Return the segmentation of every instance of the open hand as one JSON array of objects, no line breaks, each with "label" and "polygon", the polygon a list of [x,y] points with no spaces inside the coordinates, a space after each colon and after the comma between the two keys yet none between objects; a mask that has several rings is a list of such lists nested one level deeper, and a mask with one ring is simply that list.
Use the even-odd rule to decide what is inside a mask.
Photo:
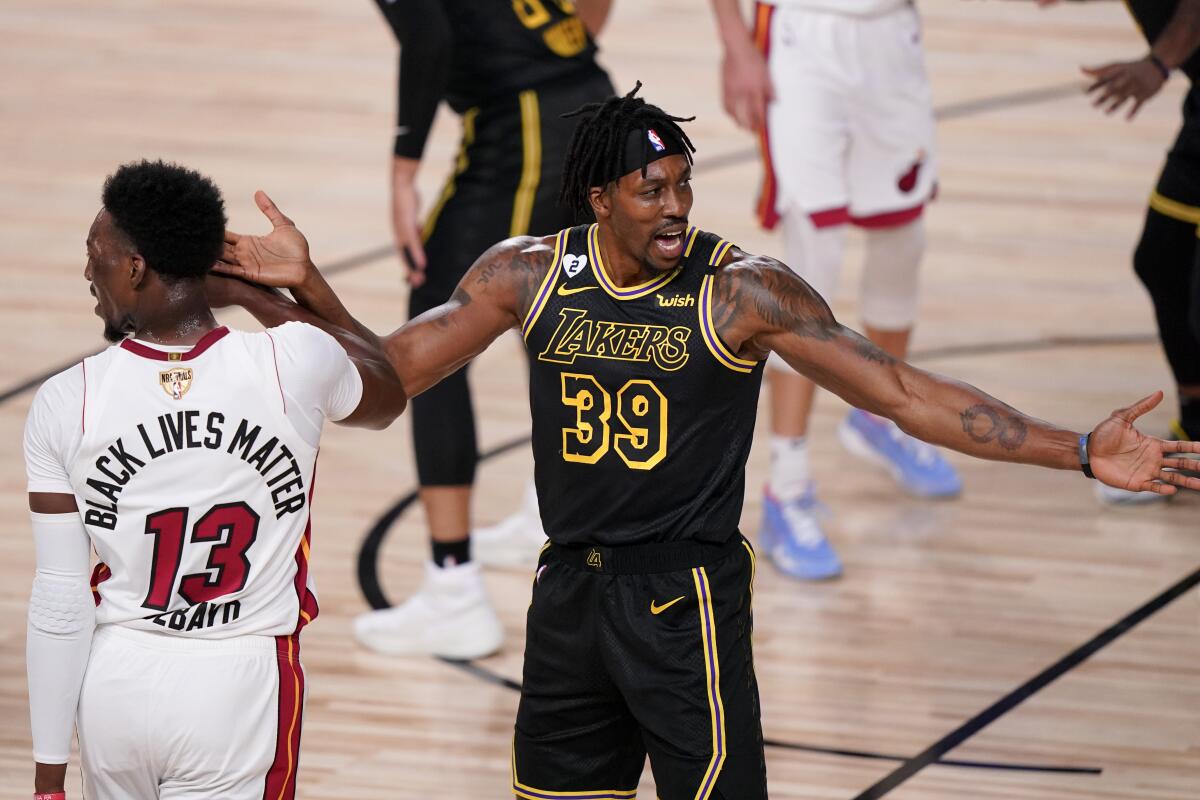
[{"label": "open hand", "polygon": [[261,190],[255,193],[256,204],[273,226],[273,230],[265,236],[247,236],[226,230],[224,250],[221,259],[214,267],[214,271],[270,287],[293,288],[301,285],[311,269],[315,270],[310,259],[308,242],[290,219],[282,213],[266,193]]},{"label": "open hand", "polygon": [[1128,101],[1133,101],[1126,118],[1132,120],[1145,101],[1157,94],[1165,83],[1162,72],[1148,57],[1136,61],[1112,63],[1096,67],[1081,67],[1084,74],[1093,79],[1093,83],[1086,90],[1087,94],[1094,96],[1093,107],[1105,107],[1105,114],[1113,114]]},{"label": "open hand", "polygon": [[1132,491],[1150,491],[1164,495],[1174,494],[1181,487],[1200,491],[1200,478],[1191,478],[1170,470],[1195,469],[1200,462],[1191,459],[1175,457],[1171,454],[1188,453],[1200,454],[1200,442],[1167,441],[1144,435],[1132,425],[1135,420],[1157,406],[1163,400],[1163,393],[1159,391],[1126,408],[1116,410],[1092,431],[1089,442],[1089,458],[1092,470],[1097,479],[1111,486]]}]

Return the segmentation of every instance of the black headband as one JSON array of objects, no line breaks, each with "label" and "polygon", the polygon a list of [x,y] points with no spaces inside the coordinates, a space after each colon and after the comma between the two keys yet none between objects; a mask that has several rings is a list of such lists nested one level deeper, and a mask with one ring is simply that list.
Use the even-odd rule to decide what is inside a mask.
[{"label": "black headband", "polygon": [[635,171],[641,171],[644,165],[648,165],[660,159],[676,155],[686,155],[687,151],[683,142],[672,132],[664,128],[637,128],[630,130],[627,134],[620,164],[616,174],[601,174],[596,185],[603,186]]}]

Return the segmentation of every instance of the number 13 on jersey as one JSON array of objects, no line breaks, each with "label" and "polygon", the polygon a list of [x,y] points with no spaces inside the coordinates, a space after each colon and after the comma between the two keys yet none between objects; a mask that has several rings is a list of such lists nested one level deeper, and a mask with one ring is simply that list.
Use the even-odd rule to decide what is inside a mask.
[{"label": "number 13 on jersey", "polygon": [[626,382],[616,393],[615,409],[618,432],[611,431],[614,406],[613,397],[592,374],[561,373],[562,403],[575,411],[575,425],[562,429],[562,456],[567,462],[596,464],[612,449],[630,469],[645,470],[653,469],[667,455],[668,403],[666,398],[653,382],[647,379],[633,379]]}]

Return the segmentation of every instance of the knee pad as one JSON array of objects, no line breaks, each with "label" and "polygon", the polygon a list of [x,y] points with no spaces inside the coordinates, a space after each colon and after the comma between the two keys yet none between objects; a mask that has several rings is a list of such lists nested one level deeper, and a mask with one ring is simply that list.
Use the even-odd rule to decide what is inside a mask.
[{"label": "knee pad", "polygon": [[869,230],[866,235],[866,254],[860,290],[861,316],[864,325],[878,330],[891,331],[904,330],[912,327],[916,319],[919,295],[919,268],[925,249],[925,234],[923,218],[901,226]]},{"label": "knee pad", "polygon": [[[817,227],[806,212],[794,207],[783,218],[784,258],[787,266],[803,279],[830,305],[836,291],[845,250],[847,232],[845,224],[823,227]],[[794,372],[776,353],[771,353],[766,368],[781,371]]]}]

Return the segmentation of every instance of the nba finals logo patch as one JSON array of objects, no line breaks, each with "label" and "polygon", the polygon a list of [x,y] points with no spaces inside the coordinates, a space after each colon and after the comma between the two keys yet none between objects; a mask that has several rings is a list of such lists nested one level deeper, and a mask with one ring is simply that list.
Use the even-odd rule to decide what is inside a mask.
[{"label": "nba finals logo patch", "polygon": [[164,391],[175,400],[180,400],[189,391],[193,378],[193,370],[189,367],[177,367],[159,373],[160,384]]},{"label": "nba finals logo patch", "polygon": [[564,271],[571,278],[575,277],[578,273],[584,269],[587,263],[587,255],[575,255],[569,254],[562,257],[561,264]]},{"label": "nba finals logo patch", "polygon": [[667,148],[657,133],[652,129],[648,129],[647,132],[648,140],[656,152],[662,152]]}]

